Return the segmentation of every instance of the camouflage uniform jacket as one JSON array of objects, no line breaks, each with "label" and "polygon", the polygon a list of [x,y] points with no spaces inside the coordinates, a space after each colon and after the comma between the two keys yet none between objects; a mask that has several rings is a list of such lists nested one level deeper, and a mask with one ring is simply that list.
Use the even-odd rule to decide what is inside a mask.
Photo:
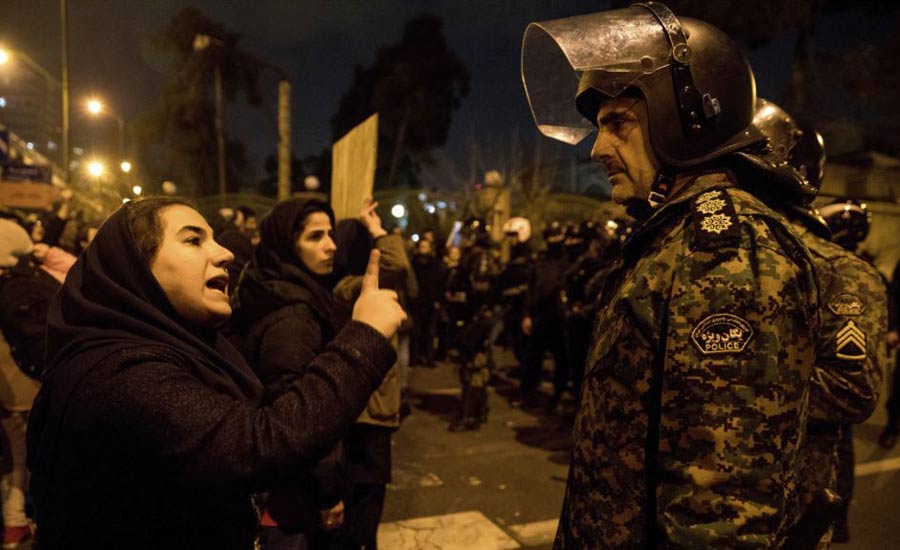
[{"label": "camouflage uniform jacket", "polygon": [[822,297],[821,328],[817,335],[815,367],[811,379],[809,420],[807,436],[800,451],[804,462],[800,501],[805,504],[811,501],[816,492],[825,488],[833,488],[837,462],[836,451],[841,425],[864,422],[877,406],[882,379],[882,369],[887,360],[884,342],[887,329],[887,291],[881,275],[873,266],[838,245],[821,238],[801,225],[795,224],[794,229],[807,246],[812,256]]},{"label": "camouflage uniform jacket", "polygon": [[748,193],[736,188],[729,173],[700,174],[648,220],[626,243],[623,254],[601,291],[580,407],[575,423],[569,476],[555,549],[712,548],[777,548],[796,515],[797,448],[804,433],[818,316],[818,294],[809,255],[781,217]]}]

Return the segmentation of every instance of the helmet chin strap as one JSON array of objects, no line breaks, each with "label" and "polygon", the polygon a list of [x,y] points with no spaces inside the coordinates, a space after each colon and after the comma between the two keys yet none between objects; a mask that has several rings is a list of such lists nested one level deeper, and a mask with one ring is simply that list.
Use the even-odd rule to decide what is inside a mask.
[{"label": "helmet chin strap", "polygon": [[662,206],[668,199],[668,197],[674,185],[675,179],[674,174],[665,169],[660,169],[657,173],[651,186],[647,201],[651,209],[655,210]]},{"label": "helmet chin strap", "polygon": [[661,169],[657,172],[651,187],[647,199],[643,200],[637,199],[630,203],[626,208],[626,213],[633,218],[640,220],[644,220],[648,218],[667,201],[674,185],[675,179],[674,173],[665,169]]}]

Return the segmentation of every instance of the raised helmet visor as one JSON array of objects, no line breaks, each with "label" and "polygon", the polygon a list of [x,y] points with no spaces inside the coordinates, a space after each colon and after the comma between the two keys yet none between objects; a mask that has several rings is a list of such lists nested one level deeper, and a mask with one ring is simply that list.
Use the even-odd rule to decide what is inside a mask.
[{"label": "raised helmet visor", "polygon": [[523,38],[521,64],[522,79],[529,105],[539,131],[546,136],[572,145],[577,144],[595,130],[595,125],[578,111],[575,100],[583,74],[589,73],[590,87],[610,97],[616,97],[642,77],[667,68],[673,63],[673,48],[662,31],[660,22],[648,9],[633,7],[542,22],[532,23],[527,27]]}]

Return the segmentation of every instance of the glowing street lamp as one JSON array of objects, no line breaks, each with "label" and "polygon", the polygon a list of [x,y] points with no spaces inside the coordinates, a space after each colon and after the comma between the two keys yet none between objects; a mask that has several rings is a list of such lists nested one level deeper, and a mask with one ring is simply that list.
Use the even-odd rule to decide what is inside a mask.
[{"label": "glowing street lamp", "polygon": [[[0,67],[23,63],[29,67],[31,71],[40,75],[51,89],[61,89],[62,131],[62,168],[66,181],[70,177],[69,123],[68,90],[66,51],[65,46],[63,50],[62,71],[62,83],[56,80],[56,77],[22,51],[0,47]],[[65,0],[60,1],[64,4]]]},{"label": "glowing street lamp", "polygon": [[115,119],[118,125],[119,150],[120,154],[124,156],[125,152],[125,123],[123,118],[118,114],[108,109],[102,100],[96,97],[92,97],[87,101],[86,106],[88,112],[92,116],[99,116],[104,114],[110,116]]},{"label": "glowing street lamp", "polygon": [[393,217],[398,219],[403,218],[406,212],[405,207],[401,204],[394,204],[391,210],[391,213]]},{"label": "glowing street lamp", "polygon": [[86,104],[88,112],[93,115],[99,115],[103,110],[103,103],[99,100],[95,98],[90,98]]},{"label": "glowing street lamp", "polygon": [[128,161],[122,161],[120,165],[120,168],[123,173],[130,173],[132,166],[130,162]]},{"label": "glowing street lamp", "polygon": [[90,175],[96,178],[98,178],[103,175],[105,169],[103,164],[100,162],[95,160],[88,163],[87,168]]},{"label": "glowing street lamp", "polygon": [[132,191],[134,195],[138,196],[142,194],[142,187],[139,185],[135,185],[132,187]]}]

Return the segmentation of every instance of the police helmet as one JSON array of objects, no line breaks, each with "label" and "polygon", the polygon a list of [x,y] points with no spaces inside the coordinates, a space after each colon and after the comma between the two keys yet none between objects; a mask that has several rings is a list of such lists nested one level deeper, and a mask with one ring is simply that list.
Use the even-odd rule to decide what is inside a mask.
[{"label": "police helmet", "polygon": [[566,233],[566,227],[560,220],[553,220],[547,224],[543,231],[543,239],[549,244],[560,244],[564,241]]},{"label": "police helmet", "polygon": [[[820,135],[810,128],[806,131],[801,130],[795,119],[780,106],[759,97],[753,124],[767,139],[765,149],[758,151],[746,151],[736,153],[735,158],[740,162],[765,174],[767,189],[760,190],[766,197],[776,193],[780,200],[792,205],[808,206],[816,196],[821,182],[821,172],[824,161],[824,147]],[[809,178],[810,173],[815,179]]]},{"label": "police helmet", "polygon": [[871,222],[871,214],[868,210],[866,204],[853,200],[848,200],[837,202],[824,206],[818,210],[831,230],[834,242],[849,250],[854,250],[860,242],[864,241],[867,236]]},{"label": "police helmet", "polygon": [[650,137],[654,151],[664,166],[675,169],[693,166],[762,143],[765,139],[752,125],[755,100],[755,80],[750,66],[737,43],[712,25],[696,19],[678,18],[662,3],[651,1],[634,4],[628,8],[530,24],[525,32],[522,49],[522,76],[532,113],[540,131],[550,137],[572,144],[578,143],[593,130],[600,104],[629,90],[637,93],[646,101]]},{"label": "police helmet", "polygon": [[503,233],[505,236],[515,238],[517,244],[522,244],[526,242],[531,238],[532,232],[531,223],[527,218],[521,217],[512,217],[505,222],[503,226]]},{"label": "police helmet", "polygon": [[466,244],[477,244],[481,246],[489,246],[491,241],[490,238],[490,226],[482,219],[473,217],[465,220],[460,230],[461,235],[469,242]]},{"label": "police helmet", "polygon": [[589,237],[586,232],[582,223],[570,222],[566,227],[564,240],[563,244],[568,254],[575,256],[580,255],[587,247],[587,241]]},{"label": "police helmet", "polygon": [[826,154],[823,136],[813,128],[800,126],[802,133],[794,149],[789,162],[805,177],[810,186],[818,191],[821,187],[824,176],[824,169],[826,161]]}]

